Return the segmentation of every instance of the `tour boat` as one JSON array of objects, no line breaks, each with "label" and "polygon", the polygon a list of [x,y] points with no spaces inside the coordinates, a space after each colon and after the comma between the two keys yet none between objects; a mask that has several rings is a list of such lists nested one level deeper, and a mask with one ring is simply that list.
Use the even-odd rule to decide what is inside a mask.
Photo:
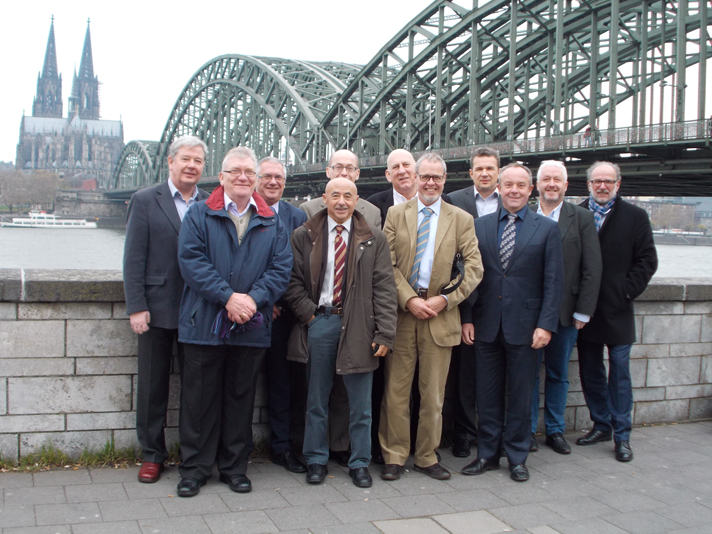
[{"label": "tour boat", "polygon": [[96,222],[88,222],[83,219],[61,219],[52,214],[48,214],[44,212],[34,211],[30,211],[28,217],[14,217],[9,221],[4,220],[0,221],[0,226],[4,227],[27,228],[78,228],[93,229],[97,228]]}]

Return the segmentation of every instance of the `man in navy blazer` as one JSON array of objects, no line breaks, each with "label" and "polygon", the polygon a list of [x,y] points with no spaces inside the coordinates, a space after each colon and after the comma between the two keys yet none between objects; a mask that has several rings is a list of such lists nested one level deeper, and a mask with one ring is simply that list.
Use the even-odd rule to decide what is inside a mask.
[{"label": "man in navy blazer", "polygon": [[[132,197],[128,209],[123,265],[124,287],[127,311],[133,331],[138,334],[138,373],[136,419],[137,434],[144,461],[138,475],[139,482],[152,483],[158,480],[168,455],[164,435],[173,344],[177,337],[179,306],[184,284],[178,265],[178,237],[183,217],[190,206],[196,202],[207,198],[207,194],[197,188],[204,166],[207,148],[204,142],[193,136],[179,137],[170,147],[168,159],[169,181],[137,191]],[[180,358],[182,351],[179,343],[178,348]]]},{"label": "man in navy blazer", "polygon": [[[299,459],[291,447],[290,430],[293,410],[304,409],[305,398],[300,402],[294,399],[291,383],[298,379],[299,369],[291,369],[300,364],[287,362],[287,355],[289,335],[296,320],[291,310],[281,298],[273,306],[273,319],[271,339],[271,347],[267,349],[265,358],[270,427],[272,431],[271,442],[272,462],[283,467],[288,471],[296,473],[303,473],[307,471],[306,465]],[[300,209],[281,199],[284,191],[286,178],[286,166],[275,157],[266,157],[259,161],[257,171],[258,179],[256,189],[271,209],[275,211],[286,228],[289,235],[307,220],[307,215]]]},{"label": "man in navy blazer", "polygon": [[[530,478],[525,464],[529,452],[532,390],[537,361],[536,350],[546,346],[557,327],[562,296],[563,266],[560,232],[555,222],[529,210],[527,203],[533,187],[531,171],[521,164],[513,163],[503,168],[498,176],[502,207],[499,211],[476,219],[475,226],[484,268],[484,277],[478,288],[478,297],[473,311],[474,323],[462,326],[472,328],[476,352],[478,431],[478,458],[462,470],[463,475],[476,475],[499,468],[500,444],[504,444],[512,480],[524,482]],[[505,417],[505,380],[509,385],[509,401]]]}]

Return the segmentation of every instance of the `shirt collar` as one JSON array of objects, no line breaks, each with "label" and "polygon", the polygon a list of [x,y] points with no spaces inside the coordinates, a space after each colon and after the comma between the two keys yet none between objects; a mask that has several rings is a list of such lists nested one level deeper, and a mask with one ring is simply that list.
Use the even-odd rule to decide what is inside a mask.
[{"label": "shirt collar", "polygon": [[495,189],[493,193],[485,199],[477,190],[476,187],[473,186],[475,197],[476,199],[479,198],[488,202],[491,198],[498,199],[499,195],[499,193],[498,189]]},{"label": "shirt collar", "polygon": [[558,220],[561,209],[564,201],[562,199],[562,202],[547,215],[544,214],[541,208],[541,203],[538,203],[537,212],[537,214],[540,214],[552,219]]},{"label": "shirt collar", "polygon": [[[175,198],[176,194],[180,195],[181,200],[183,197],[182,195],[175,186],[172,181],[170,178],[167,180],[169,188],[171,192],[171,196]],[[191,196],[192,199],[196,199],[198,193],[198,189],[195,185],[193,189],[193,193]]]},{"label": "shirt collar", "polygon": [[277,215],[279,212],[279,207],[280,201],[277,201],[276,203],[268,207],[270,207]]},{"label": "shirt collar", "polygon": [[327,216],[328,226],[328,232],[332,232],[337,225],[341,224],[344,228],[347,233],[350,232],[351,228],[352,220],[352,216],[343,223],[338,223],[329,216]]},{"label": "shirt collar", "polygon": [[[527,204],[518,211],[514,213],[519,219],[524,220],[526,213],[527,209]],[[503,206],[500,210],[499,217],[500,222],[502,219],[506,218],[509,213]]]},{"label": "shirt collar", "polygon": [[407,200],[404,196],[394,189],[393,188],[394,205],[399,205],[399,204],[407,202]]},{"label": "shirt collar", "polygon": [[433,211],[436,216],[439,216],[440,211],[442,202],[442,197],[440,197],[432,204],[428,206],[422,203],[422,202],[419,196],[417,201],[418,205],[418,213],[420,213],[424,207],[428,207]]},{"label": "shirt collar", "polygon": [[[248,205],[243,212],[240,213],[238,209],[238,216],[243,216],[249,208],[251,206],[253,206],[256,212],[259,209],[253,197],[251,195]],[[224,210],[229,211],[230,204],[235,204],[236,210],[237,208],[236,204],[230,199],[226,192],[224,195],[224,206],[225,204]]]}]

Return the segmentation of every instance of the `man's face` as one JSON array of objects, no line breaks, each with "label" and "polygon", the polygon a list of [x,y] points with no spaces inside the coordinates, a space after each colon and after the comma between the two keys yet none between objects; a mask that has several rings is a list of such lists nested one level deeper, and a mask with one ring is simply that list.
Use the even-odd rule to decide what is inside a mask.
[{"label": "man's face", "polygon": [[[223,163],[223,170],[219,176],[221,185],[224,187],[225,192],[232,201],[238,203],[239,200],[249,200],[255,188],[256,178],[255,164],[252,159],[233,157]],[[244,173],[253,174],[250,176]]]},{"label": "man's face", "polygon": [[615,169],[611,166],[606,164],[601,164],[592,171],[590,178],[587,183],[589,190],[594,201],[601,205],[604,205],[612,200],[616,195],[620,186],[620,182],[617,178]]},{"label": "man's face", "polygon": [[541,175],[537,178],[537,189],[542,200],[553,205],[557,205],[563,201],[568,184],[565,180],[561,169],[552,165],[548,165],[542,169]]},{"label": "man's face", "polygon": [[285,176],[283,168],[279,163],[268,161],[261,164],[258,170],[258,179],[256,188],[257,192],[261,195],[269,206],[273,205],[281,199],[285,186]]},{"label": "man's face", "polygon": [[417,178],[415,174],[415,161],[412,155],[408,151],[401,149],[396,149],[389,155],[385,175],[387,179],[398,193],[409,199],[413,197],[417,190]]},{"label": "man's face", "polygon": [[349,219],[352,215],[359,197],[358,196],[355,184],[347,178],[335,178],[328,182],[323,196],[323,200],[327,208],[328,215],[336,222],[340,224]]},{"label": "man's face", "polygon": [[331,180],[338,177],[346,178],[353,182],[357,181],[359,177],[360,171],[358,167],[358,159],[353,153],[347,150],[339,150],[331,156],[329,165],[326,170],[327,177]]},{"label": "man's face", "polygon": [[470,170],[470,175],[473,180],[476,189],[482,196],[486,198],[495,191],[497,184],[497,180],[499,172],[499,168],[496,157],[490,156],[477,156],[473,158],[473,164]]},{"label": "man's face", "polygon": [[525,206],[534,186],[529,184],[529,174],[522,168],[513,167],[506,170],[501,174],[499,187],[503,207],[511,213],[515,213]]},{"label": "man's face", "polygon": [[203,150],[200,146],[188,147],[184,147],[179,148],[174,158],[168,156],[167,160],[168,162],[170,177],[175,187],[179,190],[192,190],[201,178],[205,161],[205,155]]},{"label": "man's face", "polygon": [[[426,161],[421,162],[418,172],[418,192],[421,202],[426,205],[430,205],[437,201],[441,197],[446,177],[440,162]],[[436,182],[439,178],[441,182]],[[424,181],[427,177],[428,181]]]}]

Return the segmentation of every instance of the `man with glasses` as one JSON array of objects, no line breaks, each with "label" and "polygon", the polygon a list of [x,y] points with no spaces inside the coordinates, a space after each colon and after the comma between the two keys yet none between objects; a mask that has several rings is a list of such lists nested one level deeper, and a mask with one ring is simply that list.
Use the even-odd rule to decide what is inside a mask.
[{"label": "man with glasses", "polygon": [[[615,439],[615,459],[626,463],[634,458],[629,441],[632,423],[631,414],[633,403],[630,367],[630,355],[632,344],[635,340],[634,300],[643,292],[657,269],[657,256],[650,222],[646,211],[621,199],[619,193],[621,178],[620,168],[611,162],[596,162],[587,171],[589,198],[580,205],[593,212],[602,255],[602,276],[596,311],[590,322],[580,332],[577,340],[580,375],[584,396],[594,425],[591,431],[576,441],[577,445],[588,445]],[[604,344],[608,347],[609,370],[607,379],[603,353]]]},{"label": "man with glasses", "polygon": [[[419,159],[415,167],[418,178],[418,195],[407,202],[389,209],[384,231],[389,241],[398,295],[398,323],[394,352],[385,359],[385,392],[382,407],[379,433],[385,464],[380,478],[391,481],[399,479],[410,452],[410,427],[409,400],[417,360],[420,372],[419,383],[421,401],[415,451],[415,470],[439,480],[450,479],[450,472],[438,463],[435,451],[440,443],[442,428],[442,408],[452,346],[460,342],[460,319],[458,305],[472,293],[482,277],[482,266],[471,215],[442,201],[441,196],[446,178],[446,164],[438,154],[428,153]],[[464,276],[459,287],[445,296],[441,291],[451,284],[454,256],[459,252],[463,256]]]},{"label": "man with glasses", "polygon": [[[300,369],[294,367],[299,364],[290,364],[287,360],[288,341],[291,330],[295,323],[295,319],[291,310],[281,298],[273,305],[272,320],[271,346],[265,354],[269,419],[272,432],[271,439],[271,455],[273,463],[283,466],[288,472],[303,473],[308,469],[298,457],[291,446],[290,437],[290,428],[293,417],[292,413],[303,407],[304,399],[300,402],[296,400],[290,384],[297,381]],[[288,202],[281,200],[284,191],[286,178],[286,168],[281,161],[273,157],[266,157],[258,162],[256,191],[277,214],[289,235],[307,220],[305,213]]]},{"label": "man with glasses", "polygon": [[253,150],[239,146],[226,153],[219,176],[220,184],[205,202],[198,203],[186,214],[179,237],[178,261],[186,285],[180,305],[179,336],[185,352],[180,414],[181,478],[176,491],[181,498],[197,495],[210,476],[216,461],[220,480],[233,491],[243,493],[251,491],[251,482],[246,475],[252,435],[252,421],[258,373],[266,350],[270,345],[273,305],[286,290],[291,273],[292,253],[285,227],[259,194],[254,193],[257,179],[257,161]]}]

